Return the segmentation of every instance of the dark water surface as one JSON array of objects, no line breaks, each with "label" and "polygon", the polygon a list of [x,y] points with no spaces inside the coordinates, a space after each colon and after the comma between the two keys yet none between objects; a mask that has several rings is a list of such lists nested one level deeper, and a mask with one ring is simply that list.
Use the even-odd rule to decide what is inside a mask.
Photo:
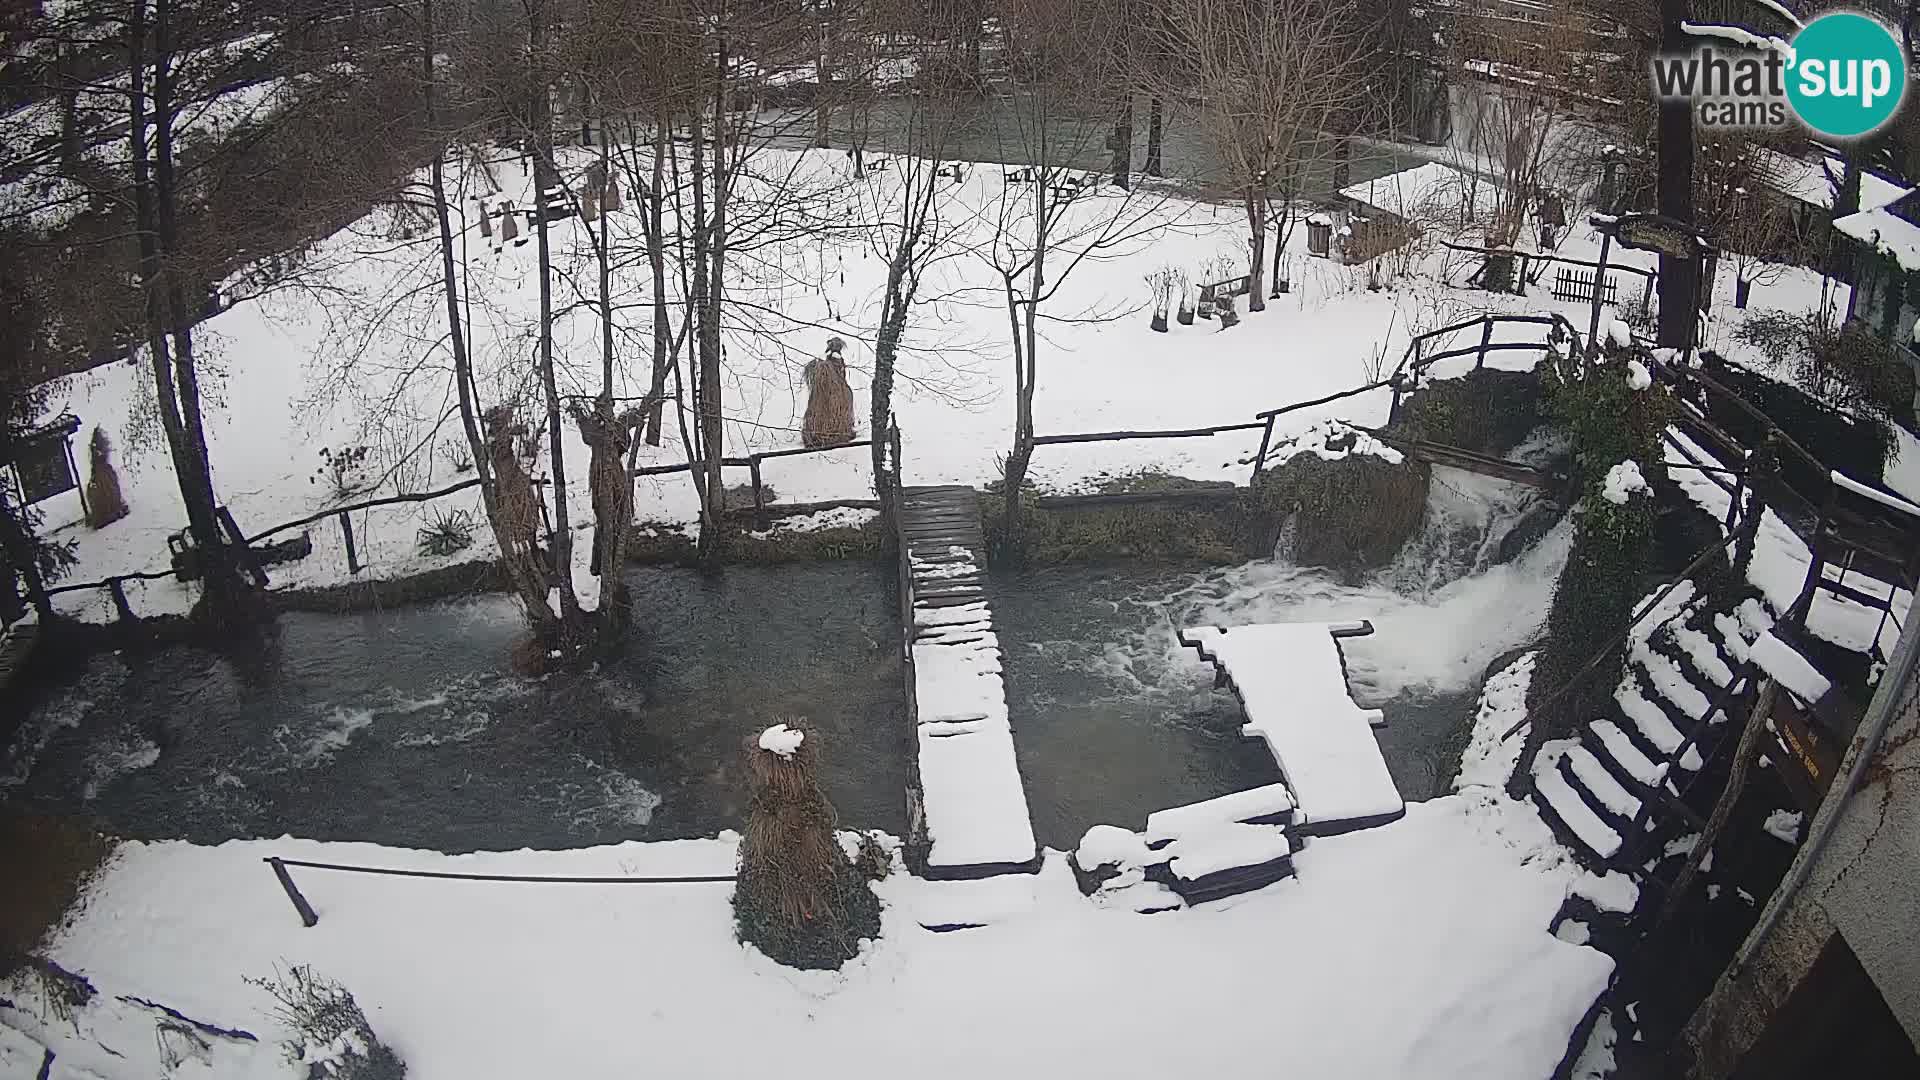
[{"label": "dark water surface", "polygon": [[[285,834],[448,850],[572,847],[620,840],[702,836],[743,823],[742,741],[780,718],[803,717],[821,733],[824,784],[845,826],[901,832],[912,742],[905,718],[893,573],[875,564],[817,563],[730,569],[715,578],[663,567],[630,571],[640,633],[624,654],[598,670],[531,679],[505,674],[521,621],[506,598],[467,599],[358,615],[285,614],[264,650],[238,657],[185,646],[91,658],[68,680],[40,691],[0,758],[0,804],[94,817],[113,833],[209,841]],[[1440,794],[1456,766],[1461,732],[1486,663],[1533,639],[1569,544],[1564,524],[1520,557],[1501,564],[1490,553],[1536,497],[1510,484],[1451,479],[1430,493],[1426,526],[1391,568],[1356,586],[1274,559],[1207,571],[1096,565],[993,577],[989,589],[1005,660],[1008,703],[1036,832],[1042,844],[1069,849],[1093,823],[1140,827],[1152,811],[1275,781],[1279,774],[1261,743],[1241,737],[1241,706],[1174,634],[1181,626],[1370,619],[1377,633],[1342,644],[1350,686],[1361,705],[1384,708],[1390,724],[1375,732],[1402,795],[1413,801]]]},{"label": "dark water surface", "polygon": [[119,833],[213,842],[234,837],[291,835],[449,850],[568,847],[636,838],[696,836],[739,825],[745,806],[740,741],[781,716],[803,716],[821,730],[824,783],[845,822],[901,831],[907,752],[891,575],[864,564],[826,563],[778,568],[739,568],[713,580],[679,569],[636,569],[630,576],[643,633],[625,655],[600,671],[530,679],[506,674],[509,649],[522,633],[516,610],[506,598],[467,599],[359,615],[286,614],[264,653],[240,660],[192,647],[94,657],[76,679],[44,692],[0,760],[0,799],[16,805],[97,816]]}]

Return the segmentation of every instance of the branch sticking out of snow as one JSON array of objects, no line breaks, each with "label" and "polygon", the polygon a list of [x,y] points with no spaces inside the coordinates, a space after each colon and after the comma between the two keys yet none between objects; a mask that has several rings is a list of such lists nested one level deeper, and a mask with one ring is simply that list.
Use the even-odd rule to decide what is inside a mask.
[{"label": "branch sticking out of snow", "polygon": [[788,759],[798,750],[804,739],[804,733],[783,723],[769,727],[762,732],[758,740],[758,747]]}]

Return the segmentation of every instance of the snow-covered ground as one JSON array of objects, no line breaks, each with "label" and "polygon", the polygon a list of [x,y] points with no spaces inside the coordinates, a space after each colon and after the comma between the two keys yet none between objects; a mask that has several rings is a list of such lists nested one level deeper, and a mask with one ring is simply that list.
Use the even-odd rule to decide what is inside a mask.
[{"label": "snow-covered ground", "polygon": [[345,984],[417,1080],[542,1076],[740,1076],[773,1069],[790,1076],[977,1075],[1150,1077],[1272,1069],[1312,1077],[1536,1079],[1551,1071],[1613,966],[1603,953],[1556,938],[1548,929],[1569,889],[1592,890],[1526,808],[1476,790],[1410,807],[1400,823],[1313,843],[1295,857],[1299,878],[1217,905],[1151,916],[1100,908],[1079,894],[1061,856],[1051,854],[1025,905],[1000,906],[992,926],[938,935],[921,929],[916,915],[953,886],[895,874],[877,887],[886,903],[883,938],[837,975],[783,970],[733,940],[728,884],[573,885],[461,882],[294,870],[321,921],[304,929],[262,856],[468,872],[556,875],[701,875],[732,872],[734,837],[578,850],[457,856],[285,839],[198,847],[175,842],[126,844],[50,955],[103,991],[69,1026],[37,1019],[32,997],[0,1014],[5,1023],[52,1045],[71,1076],[160,1077],[154,1014],[114,995],[157,1001],[199,1021],[259,1034],[257,1045],[214,1038],[204,1066],[185,1077],[293,1077],[277,1045],[287,1034],[264,991],[244,981],[301,963]]},{"label": "snow-covered ground", "polygon": [[[340,504],[321,472],[321,451],[366,445],[374,495],[438,489],[467,477],[448,370],[430,229],[382,209],[319,246],[297,287],[238,304],[202,326],[198,339],[209,362],[208,434],[217,490],[248,534]],[[1293,291],[1224,334],[1207,320],[1160,335],[1149,330],[1145,274],[1166,264],[1196,272],[1209,258],[1241,258],[1241,213],[1160,190],[1135,195],[1125,212],[1142,219],[1139,235],[1075,269],[1046,310],[1061,320],[1045,326],[1035,410],[1040,432],[1179,428],[1245,421],[1262,409],[1350,388],[1398,361],[1410,335],[1492,310],[1559,310],[1585,329],[1582,306],[1445,286],[1432,279],[1440,257],[1412,260],[1422,272],[1369,292],[1369,270],[1305,257],[1303,229],[1285,257]],[[1009,438],[1013,405],[1004,307],[985,255],[1001,198],[1020,195],[997,167],[979,166],[943,197],[944,255],[929,271],[902,354],[895,401],[909,483],[981,483],[995,475]],[[846,337],[861,434],[884,261],[859,230],[779,237],[730,263],[741,313],[730,327],[724,397],[729,455],[795,446],[806,397],[800,370],[833,333]],[[184,527],[184,511],[156,428],[148,372],[135,360],[76,376],[49,404],[113,435],[131,515],[99,532],[85,530],[75,494],[48,502],[49,526],[78,544],[72,582],[167,566],[166,535]],[[513,160],[459,173],[472,346],[487,401],[517,401],[531,418],[539,401],[529,375],[538,298],[533,245],[499,247],[479,234],[476,195],[527,205],[525,177]],[[1032,464],[1035,481],[1064,491],[1101,476],[1151,468],[1201,479],[1243,479],[1258,432],[1213,437],[1041,447]],[[419,554],[418,529],[446,512],[480,513],[475,491],[431,502],[352,514],[363,578],[398,576],[492,553],[489,531],[476,527],[473,547],[450,558]],[[854,181],[838,153],[765,150],[755,160],[761,184],[787,183],[815,213],[872,221],[899,195],[897,170]],[[581,296],[592,297],[590,242],[576,219],[555,224],[561,393],[591,394],[599,390],[599,330]],[[643,394],[651,352],[645,260],[631,257],[639,225],[631,201],[614,215],[617,303],[616,392]],[[768,461],[764,478],[784,501],[871,497],[866,447]],[[313,555],[270,571],[276,589],[350,580],[338,519],[312,524]],[[638,519],[692,524],[698,508],[684,473],[638,480]],[[1381,391],[1289,415],[1283,435],[1333,417],[1380,423],[1390,399]],[[1818,278],[1790,269],[1754,290],[1754,307],[1808,307],[1818,302]],[[194,591],[169,580],[127,583],[132,609],[144,615],[186,611]],[[591,523],[584,447],[569,421],[565,433],[572,524]],[[59,607],[84,619],[112,619],[108,593],[94,590],[61,595]],[[1122,196],[1104,192],[1076,199],[1069,226],[1119,211]],[[672,409],[661,448],[643,448],[642,466],[686,459]],[[1891,482],[1920,495],[1920,450],[1899,461]],[[1594,238],[1576,232],[1560,252],[1590,258]],[[1497,364],[1529,366],[1528,353],[1495,353]],[[1721,274],[1719,301],[1731,305],[1731,274]],[[1615,252],[1619,261],[1651,262],[1646,252]]]}]

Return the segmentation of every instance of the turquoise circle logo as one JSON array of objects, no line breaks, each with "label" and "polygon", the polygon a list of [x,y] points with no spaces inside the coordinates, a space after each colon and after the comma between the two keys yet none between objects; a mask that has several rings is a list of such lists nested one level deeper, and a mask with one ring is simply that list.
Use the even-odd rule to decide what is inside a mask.
[{"label": "turquoise circle logo", "polygon": [[1815,133],[1837,138],[1849,138],[1869,134],[1889,122],[1902,103],[1907,83],[1906,59],[1898,37],[1878,20],[1853,12],[1836,12],[1820,16],[1807,23],[1791,41],[1794,54],[1787,83],[1787,97],[1796,114]]}]

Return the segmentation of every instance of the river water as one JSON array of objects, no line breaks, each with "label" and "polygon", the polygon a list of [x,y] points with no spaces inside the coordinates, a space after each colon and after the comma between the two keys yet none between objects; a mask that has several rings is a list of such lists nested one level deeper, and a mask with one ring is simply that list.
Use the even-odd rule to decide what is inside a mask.
[{"label": "river water", "polygon": [[[287,614],[262,650],[238,656],[185,646],[92,657],[62,682],[40,689],[0,761],[0,803],[91,818],[118,834],[201,841],[286,834],[448,850],[570,847],[624,840],[708,835],[740,824],[745,810],[742,740],[781,717],[804,716],[821,733],[824,784],[845,826],[903,831],[909,754],[891,572],[868,564],[820,563],[729,570],[714,579],[676,568],[633,569],[640,639],[603,669],[531,679],[503,673],[521,625],[505,598],[464,599],[359,615]],[[1494,562],[1497,543],[1535,500],[1530,490],[1438,469],[1423,532],[1377,580],[1355,588],[1275,559],[1201,572],[1118,565],[997,576],[991,585],[1019,757],[1039,840],[1068,848],[1091,823],[1139,826],[1149,811],[1276,780],[1275,766],[1258,743],[1239,737],[1240,706],[1173,637],[1179,626],[1307,619],[1371,619],[1377,633],[1342,646],[1357,700],[1386,710],[1390,724],[1376,734],[1406,798],[1437,795],[1450,777],[1471,695],[1491,659],[1532,639],[1569,546],[1565,523],[1511,563]]]}]

